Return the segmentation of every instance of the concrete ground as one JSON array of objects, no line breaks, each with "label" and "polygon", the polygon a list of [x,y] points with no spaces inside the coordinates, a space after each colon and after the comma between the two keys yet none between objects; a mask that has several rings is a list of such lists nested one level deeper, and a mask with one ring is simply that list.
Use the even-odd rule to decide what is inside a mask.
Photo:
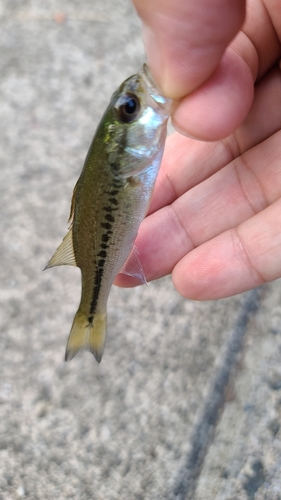
[{"label": "concrete ground", "polygon": [[24,498],[35,500],[71,499],[92,500],[150,500],[173,499],[212,500],[281,500],[281,285],[279,281],[241,296],[213,302],[198,303],[182,299],[173,288],[169,277],[133,290],[112,289],[109,304],[108,340],[101,366],[87,353],[82,353],[69,363],[63,361],[65,346],[72,320],[80,298],[80,274],[78,269],[67,267],[41,271],[66,232],[71,194],[96,126],[111,94],[119,83],[139,68],[144,58],[139,22],[128,0],[61,0],[0,0],[0,162],[1,166],[0,201],[1,208],[0,229],[1,282],[0,297],[0,500]]}]

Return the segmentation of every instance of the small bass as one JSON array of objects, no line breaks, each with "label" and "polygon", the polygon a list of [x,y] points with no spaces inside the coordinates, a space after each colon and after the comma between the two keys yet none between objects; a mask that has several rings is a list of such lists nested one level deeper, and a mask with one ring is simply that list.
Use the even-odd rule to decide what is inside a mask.
[{"label": "small bass", "polygon": [[99,363],[101,360],[105,343],[106,327],[106,312],[108,296],[115,277],[119,272],[136,277],[145,282],[144,274],[134,244],[140,224],[145,216],[161,161],[166,137],[167,122],[171,112],[172,100],[162,97],[154,82],[145,64],[141,72],[128,78],[113,95],[97,129],[88,153],[80,176],[73,192],[69,221],[71,228],[45,268],[61,265],[72,265],[80,268],[82,277],[82,291],[80,305],[74,318],[66,349],[65,360],[71,360],[81,348],[91,351]]}]

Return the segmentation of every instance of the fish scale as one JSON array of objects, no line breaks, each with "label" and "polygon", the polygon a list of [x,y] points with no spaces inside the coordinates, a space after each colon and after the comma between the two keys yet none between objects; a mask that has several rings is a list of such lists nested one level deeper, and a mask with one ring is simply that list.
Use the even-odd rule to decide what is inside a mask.
[{"label": "fish scale", "polygon": [[130,276],[137,277],[142,282],[146,282],[143,270],[134,245],[139,226],[146,213],[162,157],[166,135],[167,121],[172,109],[172,101],[163,97],[152,80],[148,68],[144,65],[142,71],[126,80],[113,95],[109,105],[98,127],[88,153],[81,173],[73,192],[70,217],[71,225],[67,234],[46,267],[61,265],[75,265],[81,269],[82,281],[82,291],[80,305],[74,318],[66,349],[66,360],[73,358],[79,350],[86,349],[93,353],[99,363],[101,360],[105,343],[106,327],[106,307],[111,286],[117,274],[121,272]]}]

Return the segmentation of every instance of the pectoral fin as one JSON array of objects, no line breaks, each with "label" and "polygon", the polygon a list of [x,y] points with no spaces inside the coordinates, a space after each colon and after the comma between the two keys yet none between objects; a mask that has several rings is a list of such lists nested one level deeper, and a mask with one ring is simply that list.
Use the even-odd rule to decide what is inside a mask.
[{"label": "pectoral fin", "polygon": [[72,234],[72,229],[70,229],[60,245],[57,249],[45,268],[43,270],[56,266],[64,265],[68,265],[77,266],[74,253]]},{"label": "pectoral fin", "polygon": [[125,264],[119,274],[123,274],[134,277],[140,280],[142,283],[147,285],[147,283],[143,269],[143,268],[138,255],[138,251],[136,246],[134,246]]}]

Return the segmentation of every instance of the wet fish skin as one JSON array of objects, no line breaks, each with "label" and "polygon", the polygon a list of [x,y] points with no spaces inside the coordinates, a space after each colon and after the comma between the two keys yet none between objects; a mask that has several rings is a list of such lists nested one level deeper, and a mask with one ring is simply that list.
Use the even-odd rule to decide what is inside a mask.
[{"label": "wet fish skin", "polygon": [[113,95],[109,105],[102,118],[92,142],[81,173],[73,192],[70,217],[71,225],[70,230],[46,267],[52,267],[58,265],[75,265],[81,269],[82,281],[82,291],[80,305],[74,318],[66,349],[65,360],[72,359],[80,349],[88,349],[100,363],[105,343],[106,325],[106,309],[109,292],[116,275],[120,272],[134,276],[145,282],[143,271],[133,246],[141,222],[145,216],[157,175],[162,157],[166,135],[167,121],[171,112],[172,101],[161,96],[150,75],[145,64],[141,72],[127,79]]}]

